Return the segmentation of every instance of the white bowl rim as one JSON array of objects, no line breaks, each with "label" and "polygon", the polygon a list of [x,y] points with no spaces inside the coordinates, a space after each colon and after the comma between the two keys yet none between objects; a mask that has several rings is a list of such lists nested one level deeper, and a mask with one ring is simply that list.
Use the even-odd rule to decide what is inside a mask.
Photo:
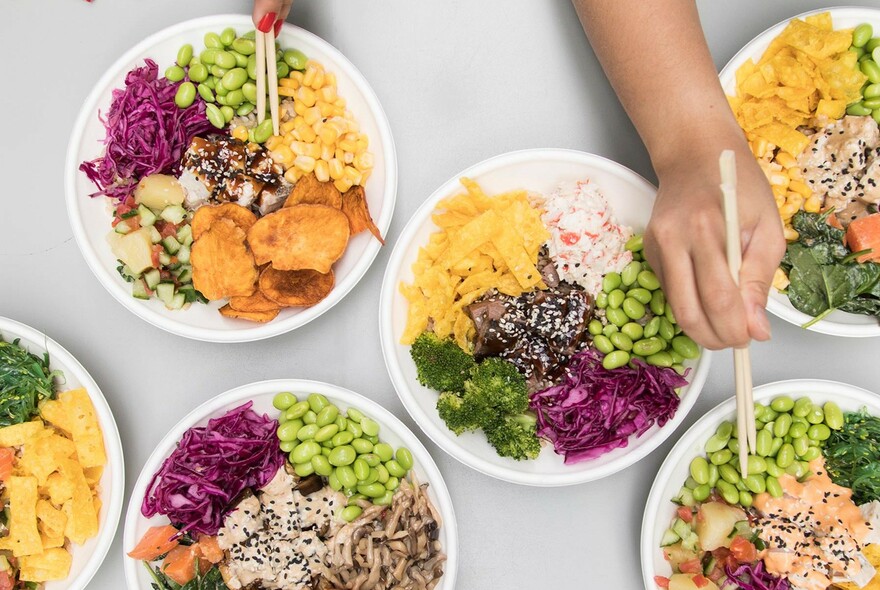
[{"label": "white bowl rim", "polygon": [[[845,5],[810,10],[787,18],[769,27],[752,39],[737,52],[720,71],[719,78],[722,85],[733,78],[736,69],[755,52],[755,46],[763,45],[780,33],[791,20],[827,12],[831,13],[832,18],[858,16],[870,12],[880,23],[880,8]],[[840,337],[855,337],[860,338],[880,336],[880,320],[875,324],[851,324],[839,322],[829,319],[823,319],[805,329],[815,332]],[[783,320],[800,327],[814,318],[796,309],[786,300],[773,298],[775,288],[768,299],[767,310]]]},{"label": "white bowl rim", "polygon": [[[734,412],[736,403],[735,397],[731,397],[721,402],[695,422],[679,439],[666,457],[656,475],[647,499],[640,532],[640,557],[643,579],[646,588],[652,588],[656,586],[653,581],[654,572],[652,564],[655,554],[660,548],[654,546],[654,529],[662,508],[670,499],[662,496],[663,486],[670,478],[672,473],[685,458],[691,447],[708,434],[710,425],[714,427],[726,416]],[[779,395],[792,395],[799,392],[805,395],[827,395],[844,394],[860,400],[870,400],[875,404],[880,405],[880,398],[876,393],[860,387],[833,380],[803,378],[799,379],[782,380],[754,387],[754,399],[757,403]]]},{"label": "white bowl rim", "polygon": [[436,499],[436,506],[443,518],[442,526],[447,532],[447,538],[443,549],[447,556],[442,583],[437,589],[448,590],[454,587],[458,569],[458,532],[453,503],[442,474],[428,451],[412,431],[387,409],[366,396],[345,388],[325,382],[305,379],[274,379],[253,382],[233,388],[204,402],[188,413],[162,438],[146,461],[134,485],[127,509],[122,540],[122,551],[127,588],[134,590],[142,588],[138,583],[140,563],[126,555],[126,547],[133,547],[137,540],[134,536],[135,522],[141,517],[140,506],[147,486],[154,473],[187,430],[233,404],[246,402],[255,396],[280,391],[319,393],[360,409],[401,438],[414,456],[416,462],[428,475],[429,491]]},{"label": "white bowl rim", "polygon": [[7,317],[0,316],[0,334],[4,339],[20,337],[36,343],[45,342],[41,349],[49,353],[50,363],[60,365],[65,375],[73,374],[79,382],[88,392],[101,424],[108,464],[114,466],[109,493],[102,493],[101,500],[108,505],[106,522],[99,523],[99,530],[96,547],[79,576],[75,579],[61,581],[69,583],[68,590],[82,590],[87,586],[102,565],[113,542],[118,526],[123,504],[125,483],[123,450],[117,426],[111,410],[98,385],[78,360],[67,350],[46,334],[32,327]]},{"label": "white bowl rim", "polygon": [[[342,282],[338,282],[324,301],[291,317],[243,329],[229,330],[188,326],[151,309],[116,285],[112,275],[101,263],[87,236],[79,209],[76,182],[79,166],[77,152],[87,125],[97,111],[99,97],[121,71],[123,66],[154,46],[176,35],[198,29],[232,26],[252,26],[251,17],[238,14],[220,14],[188,20],[155,32],[127,51],[113,63],[95,85],[81,107],[69,140],[65,164],[65,199],[70,225],[79,248],[90,269],[103,287],[124,307],[145,321],[168,332],[191,339],[218,343],[247,342],[274,337],[302,327],[325,313],[342,300],[360,281],[372,265],[382,246],[377,240],[370,240],[350,272]],[[382,144],[388,148],[384,153],[386,186],[383,194],[381,215],[375,222],[382,236],[387,236],[396,202],[398,183],[398,168],[396,150],[387,116],[375,92],[363,75],[350,60],[331,44],[313,33],[295,25],[284,23],[283,31],[308,40],[333,57],[333,66],[342,70],[363,95],[380,133]]]},{"label": "white bowl rim", "polygon": [[672,418],[651,439],[617,460],[591,470],[579,470],[561,474],[526,473],[509,467],[495,465],[466,451],[434,424],[415,401],[415,397],[410,391],[394,351],[397,343],[392,326],[393,299],[397,288],[399,271],[414,235],[428,218],[439,200],[453,193],[459,185],[459,179],[463,177],[475,178],[500,166],[541,159],[586,163],[596,167],[622,173],[656,191],[655,187],[640,175],[619,163],[599,155],[572,149],[558,148],[534,148],[499,154],[469,167],[458,173],[445,182],[428,197],[408,221],[397,241],[387,264],[380,297],[379,318],[380,341],[387,370],[399,398],[414,421],[434,443],[459,462],[486,475],[511,483],[539,487],[556,487],[582,484],[609,476],[632,465],[652,452],[674,432],[693,406],[707,378],[711,359],[711,351],[703,349],[699,362],[690,375],[689,392]]}]

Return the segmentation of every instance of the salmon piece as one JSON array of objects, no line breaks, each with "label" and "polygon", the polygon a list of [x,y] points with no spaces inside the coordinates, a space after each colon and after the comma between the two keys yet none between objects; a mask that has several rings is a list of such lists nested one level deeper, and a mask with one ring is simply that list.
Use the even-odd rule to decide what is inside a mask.
[{"label": "salmon piece", "polygon": [[212,566],[208,561],[200,558],[198,545],[179,545],[170,551],[163,561],[161,571],[169,578],[178,584],[182,586],[191,581],[196,576],[196,560],[199,559],[199,568],[201,573],[205,573]]},{"label": "salmon piece", "polygon": [[851,222],[847,230],[846,237],[847,244],[852,251],[855,252],[871,249],[872,251],[856,258],[858,262],[863,263],[869,261],[876,261],[880,260],[880,214],[875,214],[854,220]]},{"label": "salmon piece", "polygon": [[204,559],[207,564],[215,564],[220,562],[224,556],[224,552],[220,547],[216,537],[202,536],[197,545],[200,557]]},{"label": "salmon piece", "polygon": [[12,473],[15,456],[14,450],[11,448],[0,448],[0,481],[6,481]]},{"label": "salmon piece", "polygon": [[138,560],[151,561],[172,550],[178,546],[178,530],[174,527],[169,525],[151,527],[144,535],[136,547],[128,553],[128,556]]}]

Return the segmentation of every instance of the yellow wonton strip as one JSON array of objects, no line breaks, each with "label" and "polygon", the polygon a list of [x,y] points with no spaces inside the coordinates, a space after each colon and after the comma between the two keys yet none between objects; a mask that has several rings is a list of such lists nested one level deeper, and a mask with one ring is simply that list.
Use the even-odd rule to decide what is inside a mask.
[{"label": "yellow wonton strip", "polygon": [[414,280],[412,284],[400,284],[400,291],[409,303],[407,324],[400,342],[410,344],[429,327],[440,337],[453,337],[462,349],[470,351],[475,328],[464,308],[493,287],[506,294],[516,296],[535,288],[545,288],[536,265],[539,250],[550,236],[540,217],[541,211],[532,206],[526,191],[514,191],[490,197],[472,180],[464,178],[460,180],[466,191],[439,202],[432,219],[439,228],[419,251],[416,262],[412,266]]}]

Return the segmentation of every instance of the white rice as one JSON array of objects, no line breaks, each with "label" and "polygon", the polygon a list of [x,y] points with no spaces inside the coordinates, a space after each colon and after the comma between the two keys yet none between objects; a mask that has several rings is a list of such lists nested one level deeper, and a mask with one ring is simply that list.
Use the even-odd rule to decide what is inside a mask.
[{"label": "white rice", "polygon": [[553,192],[546,196],[538,196],[538,203],[543,209],[542,219],[551,236],[546,245],[560,278],[569,282],[578,284],[595,296],[601,291],[602,277],[609,272],[620,272],[632,259],[632,253],[625,250],[624,245],[633,234],[632,229],[617,223],[607,202],[598,186],[589,179],[580,181],[563,183]]}]

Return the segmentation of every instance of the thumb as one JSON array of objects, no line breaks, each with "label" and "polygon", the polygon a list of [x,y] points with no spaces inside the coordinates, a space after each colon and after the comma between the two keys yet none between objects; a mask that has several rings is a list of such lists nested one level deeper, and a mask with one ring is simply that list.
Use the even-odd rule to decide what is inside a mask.
[{"label": "thumb", "polygon": [[270,32],[283,9],[283,4],[282,0],[255,0],[252,17],[255,27],[262,32]]},{"label": "thumb", "polygon": [[743,254],[743,261],[740,273],[740,291],[745,305],[750,336],[759,341],[768,340],[771,336],[771,331],[765,308],[774,276],[785,250],[785,243],[778,223],[774,218],[773,223],[757,227],[751,237]]}]

